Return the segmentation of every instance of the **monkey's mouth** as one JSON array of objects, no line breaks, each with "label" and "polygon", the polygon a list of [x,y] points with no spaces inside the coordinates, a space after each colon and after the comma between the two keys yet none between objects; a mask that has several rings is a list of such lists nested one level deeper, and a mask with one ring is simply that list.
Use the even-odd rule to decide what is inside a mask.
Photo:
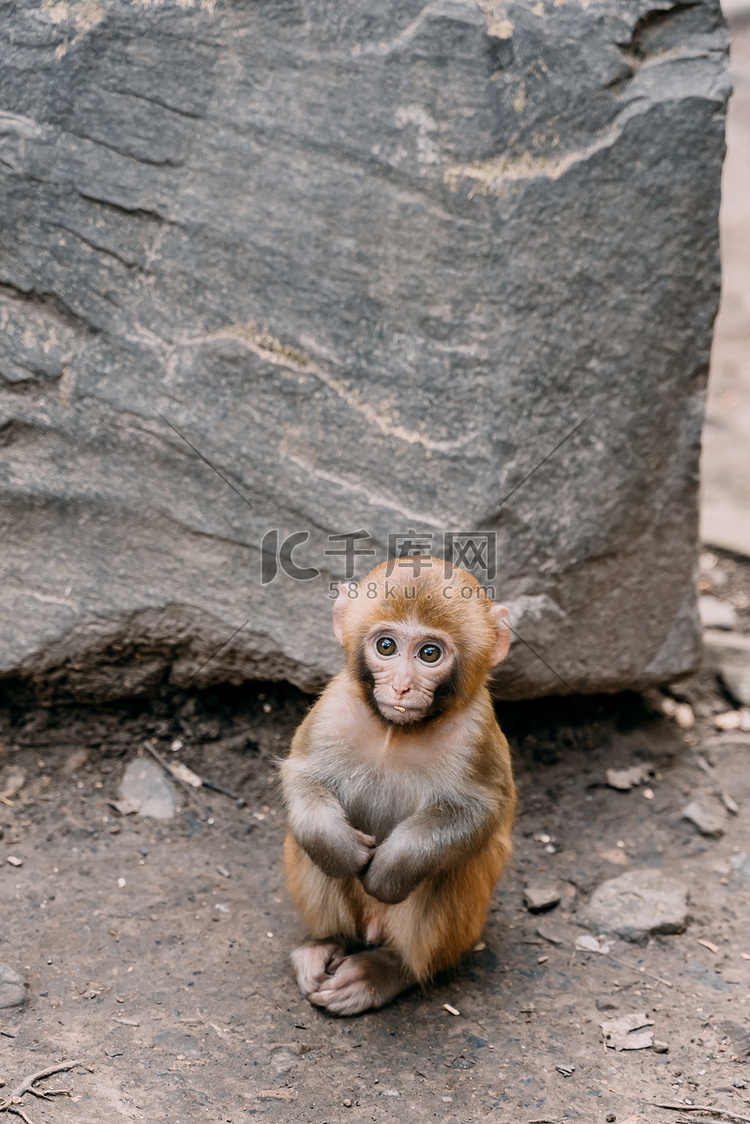
[{"label": "monkey's mouth", "polygon": [[419,721],[426,715],[428,708],[423,707],[405,706],[399,703],[390,703],[378,701],[377,706],[383,718],[394,724],[403,725]]}]

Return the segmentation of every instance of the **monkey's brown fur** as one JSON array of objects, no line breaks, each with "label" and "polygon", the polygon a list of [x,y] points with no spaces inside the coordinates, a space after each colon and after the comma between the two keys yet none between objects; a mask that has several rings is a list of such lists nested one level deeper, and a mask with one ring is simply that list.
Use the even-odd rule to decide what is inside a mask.
[{"label": "monkey's brown fur", "polygon": [[[490,603],[473,577],[455,568],[447,577],[441,560],[422,559],[418,577],[408,568],[382,564],[363,579],[354,598],[344,586],[335,607],[335,628],[347,654],[347,668],[333,680],[296,732],[282,776],[291,825],[285,844],[285,863],[291,893],[318,945],[296,950],[299,985],[312,1002],[347,1015],[387,1002],[400,991],[456,964],[481,936],[490,895],[508,857],[515,796],[508,745],[498,725],[486,683],[488,671],[507,651],[509,637],[502,609]],[[399,660],[378,657],[372,639],[385,634],[399,646]],[[447,670],[433,669],[421,659],[426,643],[439,648]],[[420,646],[417,659],[407,647]]]}]

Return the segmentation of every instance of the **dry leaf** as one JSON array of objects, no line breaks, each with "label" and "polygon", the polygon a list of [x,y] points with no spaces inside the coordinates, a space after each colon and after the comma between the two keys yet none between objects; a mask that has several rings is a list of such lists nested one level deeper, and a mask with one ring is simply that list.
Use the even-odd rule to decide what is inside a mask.
[{"label": "dry leaf", "polygon": [[186,765],[180,761],[169,765],[170,772],[178,779],[194,788],[198,788],[202,786],[202,779]]}]

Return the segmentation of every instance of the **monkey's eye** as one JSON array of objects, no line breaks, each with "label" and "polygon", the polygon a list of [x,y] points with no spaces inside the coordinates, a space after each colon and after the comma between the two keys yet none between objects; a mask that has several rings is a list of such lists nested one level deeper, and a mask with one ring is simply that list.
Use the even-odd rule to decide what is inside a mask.
[{"label": "monkey's eye", "polygon": [[376,643],[376,651],[382,656],[390,656],[396,653],[396,643],[394,639],[386,636],[387,637],[381,637]]},{"label": "monkey's eye", "polygon": [[418,654],[419,658],[424,662],[429,663],[433,663],[437,662],[442,654],[441,648],[434,644],[425,644],[420,650]]}]

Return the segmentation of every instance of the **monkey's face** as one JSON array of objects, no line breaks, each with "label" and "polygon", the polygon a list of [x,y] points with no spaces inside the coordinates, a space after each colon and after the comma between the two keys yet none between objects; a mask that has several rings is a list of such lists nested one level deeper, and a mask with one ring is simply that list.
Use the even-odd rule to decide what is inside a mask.
[{"label": "monkey's face", "polygon": [[391,621],[378,623],[363,638],[358,661],[360,677],[366,688],[370,703],[387,722],[401,726],[418,723],[435,716],[441,712],[455,691],[456,651],[447,635],[439,631],[427,631],[419,621]]}]

